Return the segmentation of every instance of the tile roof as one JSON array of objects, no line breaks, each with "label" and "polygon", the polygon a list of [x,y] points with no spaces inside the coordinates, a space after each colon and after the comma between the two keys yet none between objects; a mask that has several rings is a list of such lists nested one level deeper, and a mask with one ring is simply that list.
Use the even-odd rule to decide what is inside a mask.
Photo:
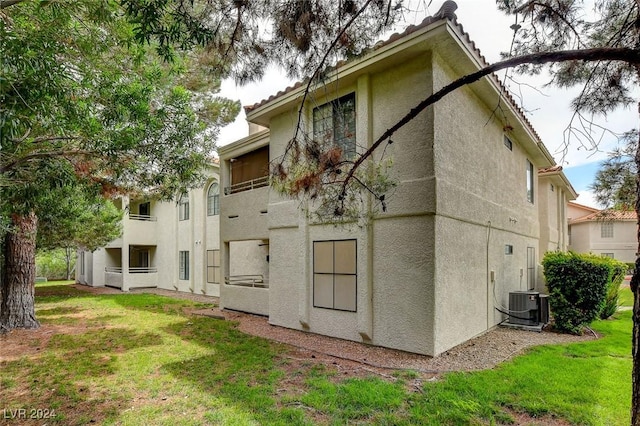
[{"label": "tile roof", "polygon": [[542,168],[538,170],[538,173],[541,174],[557,172],[559,172],[563,170],[563,167],[559,165],[557,165],[550,167],[546,168]]},{"label": "tile roof", "polygon": [[[432,16],[428,16],[419,25],[410,25],[401,33],[394,33],[386,40],[377,42],[367,53],[370,53],[404,38],[413,33],[424,28],[433,23],[443,20],[449,19],[459,30],[470,49],[477,54],[483,67],[489,66],[489,64],[469,35],[458,21],[456,16],[453,12],[457,7],[453,1],[446,1],[438,12]],[[538,142],[542,140],[526,117],[523,111],[517,104],[507,89],[500,81],[494,73],[486,77],[491,77],[498,86],[502,95],[509,101],[521,119],[531,131],[534,135]],[[244,106],[245,112],[248,113],[303,86],[308,84],[309,79],[307,77],[305,80],[297,82],[293,85],[289,86],[266,99],[252,105]],[[335,65],[327,68],[327,71],[336,70],[350,61],[342,60]],[[451,11],[448,13],[441,13],[447,5]]]},{"label": "tile roof", "polygon": [[606,210],[597,211],[588,215],[570,221],[570,225],[571,224],[594,221],[630,221],[637,220],[637,216],[636,212],[632,210],[626,211],[608,209]]}]

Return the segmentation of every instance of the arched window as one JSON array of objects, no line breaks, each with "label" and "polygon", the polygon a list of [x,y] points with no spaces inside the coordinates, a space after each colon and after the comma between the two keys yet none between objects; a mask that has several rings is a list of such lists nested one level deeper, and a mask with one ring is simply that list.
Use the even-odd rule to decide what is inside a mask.
[{"label": "arched window", "polygon": [[219,185],[217,182],[213,182],[210,186],[208,190],[207,197],[207,215],[210,216],[219,215]]},{"label": "arched window", "polygon": [[188,195],[187,193],[183,193],[180,198],[179,201],[178,205],[179,209],[179,220],[181,221],[190,219],[189,218],[189,200]]}]

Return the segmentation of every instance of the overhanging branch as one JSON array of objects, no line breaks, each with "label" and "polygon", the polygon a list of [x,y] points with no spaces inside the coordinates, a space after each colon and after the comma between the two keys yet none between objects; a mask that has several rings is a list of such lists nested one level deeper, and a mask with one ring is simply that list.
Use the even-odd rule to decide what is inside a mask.
[{"label": "overhanging branch", "polygon": [[3,9],[18,3],[25,1],[26,0],[0,0],[0,9]]},{"label": "overhanging branch", "polygon": [[412,109],[394,125],[388,129],[357,159],[349,170],[343,182],[341,193],[343,200],[346,195],[348,185],[360,165],[376,151],[383,142],[387,140],[401,128],[407,124],[426,108],[442,99],[443,97],[459,88],[475,82],[488,75],[501,70],[525,64],[542,64],[571,61],[620,61],[638,65],[640,61],[640,51],[628,48],[595,48],[593,49],[583,49],[549,52],[542,52],[519,56],[492,64],[480,70],[462,77],[445,86],[422,101]]}]

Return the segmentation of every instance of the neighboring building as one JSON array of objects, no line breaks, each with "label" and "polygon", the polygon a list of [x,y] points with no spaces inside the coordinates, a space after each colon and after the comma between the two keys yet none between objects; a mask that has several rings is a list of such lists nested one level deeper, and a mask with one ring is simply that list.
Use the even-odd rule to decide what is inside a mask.
[{"label": "neighboring building", "polygon": [[567,251],[569,247],[569,230],[568,205],[573,204],[568,200],[574,200],[579,196],[564,174],[561,166],[555,166],[538,170],[538,184],[539,190],[538,203],[540,223],[540,239],[539,252],[543,254],[547,251],[552,251],[556,250]]},{"label": "neighboring building", "polygon": [[[283,197],[267,187],[268,164],[281,156],[294,131],[305,86],[299,84],[245,110],[253,129],[265,128],[220,149],[221,179],[224,190],[221,201],[221,269],[225,280],[220,289],[220,307],[268,315],[270,324],[434,356],[492,328],[506,318],[495,308],[508,305],[510,291],[543,288],[538,276],[539,260],[544,251],[567,248],[566,203],[577,195],[520,110],[505,94],[505,90],[493,75],[449,94],[402,128],[385,151],[393,158],[393,176],[399,183],[384,213],[376,212],[369,226],[348,228],[312,222],[300,209],[300,202]],[[321,123],[325,132],[339,113],[342,124],[350,129],[348,137],[336,141],[346,153],[364,150],[382,133],[422,100],[450,82],[487,64],[460,25],[449,19],[429,18],[377,45],[371,53],[339,65],[327,75],[325,84],[311,93],[312,102],[303,109],[302,124],[311,135]]]},{"label": "neighboring building", "polygon": [[152,200],[131,200],[125,196],[115,201],[117,206],[125,210],[122,236],[94,252],[80,252],[76,276],[78,282],[96,287],[109,286],[127,291],[132,288],[153,287],[215,296],[219,296],[220,274],[219,228],[220,190],[217,164],[215,164],[204,187],[191,190],[170,202],[159,202]]},{"label": "neighboring building", "polygon": [[637,244],[637,234],[638,218],[634,211],[599,210],[573,203],[569,203],[570,250],[580,253],[592,253],[614,258],[623,262],[635,263]]}]

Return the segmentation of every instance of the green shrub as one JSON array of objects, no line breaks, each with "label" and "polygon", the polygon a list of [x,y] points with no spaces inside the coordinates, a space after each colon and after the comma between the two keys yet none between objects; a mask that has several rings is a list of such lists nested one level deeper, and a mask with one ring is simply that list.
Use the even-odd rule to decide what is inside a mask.
[{"label": "green shrub", "polygon": [[609,268],[609,279],[607,285],[607,289],[604,306],[600,314],[600,319],[606,319],[613,315],[617,311],[620,287],[623,281],[627,271],[627,265],[624,263],[610,258],[602,257],[603,263],[607,264]]},{"label": "green shrub", "polygon": [[577,334],[581,333],[583,328],[596,319],[604,307],[610,274],[610,268],[604,258],[590,255],[560,252],[548,252],[543,259],[544,274],[549,290],[549,301],[556,328],[561,331]]}]

